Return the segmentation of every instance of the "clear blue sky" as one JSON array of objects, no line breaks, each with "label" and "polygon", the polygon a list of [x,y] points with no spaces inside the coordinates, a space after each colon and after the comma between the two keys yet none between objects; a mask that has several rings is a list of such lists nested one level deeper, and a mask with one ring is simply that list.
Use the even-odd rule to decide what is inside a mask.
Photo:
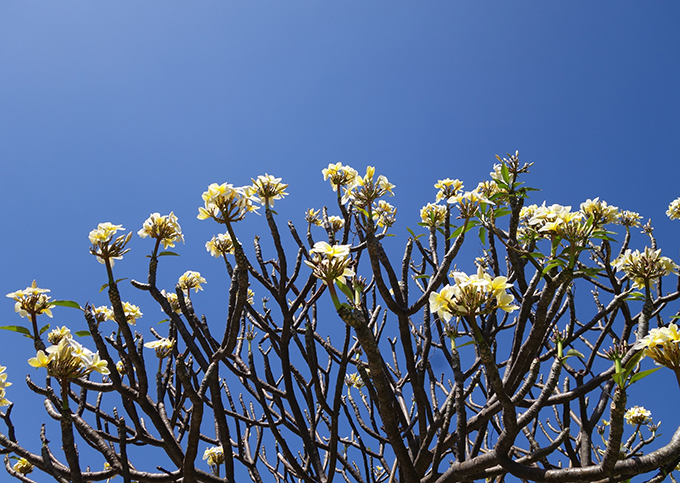
[{"label": "clear blue sky", "polygon": [[[234,1],[118,0],[114,2],[5,0],[0,1],[0,198],[3,235],[0,241],[0,295],[28,286],[34,278],[57,298],[106,303],[98,288],[106,281],[102,267],[88,253],[87,233],[100,222],[111,221],[136,232],[150,212],[177,213],[187,240],[179,258],[166,261],[160,276],[170,284],[187,269],[198,270],[208,278],[202,310],[216,318],[223,317],[224,274],[202,246],[219,228],[210,222],[195,220],[201,194],[210,182],[242,184],[264,172],[285,178],[290,196],[276,207],[281,217],[302,224],[304,209],[333,203],[332,192],[322,179],[321,168],[339,161],[361,170],[370,164],[397,186],[392,202],[399,208],[396,233],[405,241],[406,226],[416,226],[419,207],[433,200],[437,178],[461,178],[470,188],[488,176],[496,155],[519,149],[522,161],[536,162],[528,184],[544,189],[531,200],[575,205],[596,195],[619,207],[639,212],[654,222],[664,254],[677,259],[680,225],[665,220],[667,203],[680,195],[677,141],[680,137],[680,6],[677,2],[407,1]],[[0,359],[15,383],[7,397],[18,400],[32,346],[29,340],[4,331],[0,336]],[[150,241],[134,238],[131,252],[118,266],[117,277],[144,278],[144,256],[151,248]],[[265,219],[256,217],[241,227],[245,241],[265,231]],[[85,326],[76,312],[61,307],[52,323]],[[9,298],[0,307],[0,325],[21,323]],[[149,326],[162,316],[151,303],[141,307]],[[662,417],[668,437],[680,422],[676,413]],[[678,388],[670,387],[668,401],[677,400]],[[130,287],[128,299],[143,301]]]}]

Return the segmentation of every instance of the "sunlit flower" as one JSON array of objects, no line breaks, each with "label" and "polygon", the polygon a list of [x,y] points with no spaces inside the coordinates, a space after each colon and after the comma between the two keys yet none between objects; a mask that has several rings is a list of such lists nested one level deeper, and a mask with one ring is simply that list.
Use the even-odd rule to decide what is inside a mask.
[{"label": "sunlit flower", "polygon": [[502,175],[502,169],[503,165],[499,163],[495,163],[493,167],[493,171],[490,173],[490,177],[495,181],[504,181]]},{"label": "sunlit flower", "polygon": [[507,282],[507,278],[501,276],[493,278],[484,271],[482,267],[479,267],[477,273],[469,276],[462,272],[452,272],[455,281],[455,285],[446,285],[439,293],[431,292],[429,302],[431,312],[436,313],[447,322],[454,316],[458,317],[483,314],[499,309],[509,312],[517,310],[518,306],[512,304],[514,297],[505,291],[513,285]]},{"label": "sunlit flower", "polygon": [[248,287],[247,294],[247,300],[246,298],[247,303],[252,305],[254,301],[254,298],[255,294],[253,290],[249,288]]},{"label": "sunlit flower", "polygon": [[468,219],[476,215],[477,212],[482,204],[489,204],[493,205],[494,203],[488,199],[481,193],[477,189],[460,194],[455,195],[447,199],[447,203],[453,204],[457,204],[461,214],[460,217],[464,219]]},{"label": "sunlit flower", "polygon": [[6,388],[12,385],[12,383],[7,381],[7,375],[8,374],[4,373],[7,367],[0,365],[0,406],[5,406],[11,404],[10,401],[5,398],[6,392]]},{"label": "sunlit flower", "polygon": [[191,271],[186,271],[179,279],[178,284],[181,290],[188,294],[191,289],[193,289],[197,292],[202,289],[201,284],[207,283],[205,279],[201,276],[199,272]]},{"label": "sunlit flower", "polygon": [[645,287],[645,282],[653,282],[658,278],[662,276],[666,276],[672,273],[677,273],[678,266],[669,258],[660,255],[661,249],[655,250],[648,247],[642,253],[637,250],[633,251],[628,249],[620,256],[610,263],[616,270],[624,272],[628,278],[632,280],[634,287],[641,289]]},{"label": "sunlit flower", "polygon": [[36,315],[45,314],[52,318],[51,308],[55,307],[50,302],[51,298],[45,294],[51,290],[38,288],[34,279],[32,285],[23,290],[19,290],[5,295],[9,298],[15,300],[15,311],[22,317],[26,317],[29,315]]},{"label": "sunlit flower", "polygon": [[116,364],[116,369],[119,375],[124,375],[126,374],[126,369],[124,364],[122,361],[118,361]]},{"label": "sunlit flower", "polygon": [[34,465],[24,458],[20,456],[17,461],[12,467],[13,470],[18,473],[24,475],[31,473],[34,469]]},{"label": "sunlit flower", "polygon": [[349,256],[350,250],[350,245],[331,245],[324,241],[320,241],[315,243],[314,247],[310,251],[314,253],[322,254],[328,258],[345,258]]},{"label": "sunlit flower", "polygon": [[36,355],[36,357],[31,358],[28,360],[28,364],[36,368],[40,368],[47,367],[48,363],[50,362],[50,358],[41,350],[39,350]]},{"label": "sunlit flower", "polygon": [[[555,204],[546,206],[545,202],[540,206],[532,205],[520,211],[520,218],[523,224],[537,236],[550,239],[556,236],[563,238],[573,243],[581,242],[592,233],[594,227],[585,221],[586,217],[582,211],[572,212],[570,206]],[[586,210],[604,220],[610,213],[606,203],[588,200],[588,202],[584,203]]]},{"label": "sunlit flower", "polygon": [[640,406],[633,406],[632,408],[628,409],[624,415],[624,418],[627,423],[632,426],[636,426],[652,422],[651,413],[652,412]]},{"label": "sunlit flower", "polygon": [[215,235],[214,237],[206,243],[206,250],[213,256],[218,258],[227,254],[234,254],[234,245],[230,235],[226,233]]},{"label": "sunlit flower", "polygon": [[481,181],[475,189],[478,192],[485,198],[489,199],[495,194],[500,192],[499,188],[495,181],[491,180],[484,180],[486,181]]},{"label": "sunlit flower", "polygon": [[459,193],[463,188],[463,182],[457,179],[446,178],[437,182],[434,186],[438,190],[435,201],[438,202],[442,200],[442,199],[447,200],[459,194]]},{"label": "sunlit flower", "polygon": [[640,221],[642,218],[642,216],[635,212],[624,210],[622,212],[621,210],[617,223],[623,226],[632,227],[640,227]]},{"label": "sunlit flower", "polygon": [[680,198],[676,198],[676,199],[672,201],[669,205],[668,209],[666,212],[667,216],[672,220],[680,219]]},{"label": "sunlit flower", "polygon": [[108,221],[103,223],[99,223],[96,229],[93,229],[89,234],[89,239],[92,245],[96,245],[110,242],[113,236],[119,231],[125,229],[120,225],[114,225]]},{"label": "sunlit flower", "polygon": [[219,223],[235,222],[243,219],[248,212],[254,211],[258,208],[253,204],[252,187],[236,187],[227,183],[220,185],[213,183],[209,186],[207,191],[203,193],[204,207],[200,207],[198,218],[202,220],[212,218]]},{"label": "sunlit flower", "polygon": [[346,284],[346,277],[350,277],[354,276],[354,272],[349,268],[352,262],[349,245],[330,245],[326,242],[320,241],[315,244],[311,251],[313,256],[311,261],[304,261],[308,266],[312,268],[315,276],[327,284],[336,281]]},{"label": "sunlit flower", "polygon": [[319,226],[323,225],[323,221],[321,219],[319,215],[320,214],[320,210],[314,210],[313,208],[309,208],[305,213],[305,221],[311,225]]},{"label": "sunlit flower", "polygon": [[359,373],[354,373],[352,374],[348,374],[345,379],[345,383],[349,388],[353,387],[357,389],[360,389],[365,386],[365,384]]},{"label": "sunlit flower", "polygon": [[92,230],[89,235],[89,239],[92,245],[90,249],[90,253],[95,256],[100,263],[105,264],[107,259],[112,267],[116,260],[122,259],[122,256],[130,250],[125,248],[131,237],[131,232],[127,235],[122,235],[113,240],[113,236],[119,231],[125,229],[120,225],[114,225],[109,222],[99,223],[96,229]]},{"label": "sunlit flower", "polygon": [[57,344],[64,338],[72,338],[71,331],[65,326],[62,327],[53,329],[54,330],[50,331],[47,337],[48,341],[52,344]]},{"label": "sunlit flower", "polygon": [[160,359],[167,357],[171,354],[174,347],[175,343],[174,339],[160,338],[162,339],[150,342],[144,344],[144,347],[154,349],[157,357]]},{"label": "sunlit flower", "polygon": [[143,238],[149,237],[160,240],[166,250],[169,247],[174,247],[176,242],[180,241],[184,243],[184,238],[177,218],[172,211],[169,215],[162,216],[158,213],[152,213],[148,219],[144,223],[142,229],[138,231],[138,235]]},{"label": "sunlit flower", "polygon": [[106,361],[100,359],[99,353],[94,353],[71,338],[63,337],[58,344],[48,347],[45,352],[41,350],[37,351],[36,357],[30,358],[28,361],[29,365],[36,368],[46,368],[49,376],[56,377],[62,379],[73,379],[82,377],[95,371],[105,375],[110,373]]},{"label": "sunlit flower", "polygon": [[613,206],[608,205],[605,201],[596,198],[593,200],[587,200],[580,205],[580,210],[586,218],[593,217],[593,225],[600,227],[606,225],[604,224],[616,223],[618,219],[621,215],[618,208]]},{"label": "sunlit flower", "polygon": [[345,222],[343,218],[342,218],[338,216],[334,215],[328,217],[328,221],[331,229],[334,233],[336,233],[341,230],[344,226]]},{"label": "sunlit flower", "polygon": [[123,302],[123,308],[126,319],[127,322],[132,325],[136,325],[136,320],[142,317],[142,313],[139,307],[128,302]]},{"label": "sunlit flower", "polygon": [[374,205],[372,213],[373,219],[377,222],[378,226],[383,227],[391,227],[396,221],[396,213],[397,209],[389,203],[383,200],[379,200]]},{"label": "sunlit flower", "polygon": [[115,320],[112,309],[106,306],[100,306],[93,309],[93,314],[97,322],[100,323],[106,320]]},{"label": "sunlit flower", "polygon": [[[160,291],[165,298],[166,298],[172,309],[175,313],[180,314],[181,312],[181,308],[178,297],[176,293],[169,293],[164,290]],[[163,310],[162,308],[161,311]]]},{"label": "sunlit flower", "polygon": [[222,446],[213,446],[213,447],[206,449],[203,456],[203,460],[207,460],[207,463],[211,466],[216,466],[222,464],[224,461],[224,455]]},{"label": "sunlit flower", "polygon": [[368,165],[365,176],[356,176],[354,183],[346,188],[342,200],[343,203],[351,202],[356,206],[360,208],[367,209],[372,203],[388,193],[392,196],[393,194],[392,190],[395,186],[383,175],[375,176],[375,168]]},{"label": "sunlit flower", "polygon": [[420,212],[421,222],[426,226],[430,228],[436,228],[444,225],[446,216],[446,207],[442,205],[438,205],[433,203],[429,203],[421,208]]},{"label": "sunlit flower", "polygon": [[633,347],[636,350],[644,349],[644,355],[651,358],[657,365],[665,366],[675,370],[680,370],[680,333],[675,323],[670,323],[668,326],[659,328],[650,329],[648,334],[636,343]]},{"label": "sunlit flower", "polygon": [[260,203],[269,207],[274,205],[274,200],[282,199],[287,193],[285,191],[288,185],[281,183],[281,178],[276,178],[270,175],[266,174],[265,175],[261,175],[256,179],[251,179],[253,182],[253,192],[259,199]]},{"label": "sunlit flower", "polygon": [[339,187],[344,187],[353,184],[358,173],[351,166],[345,166],[340,163],[329,164],[328,167],[322,170],[324,180],[330,180],[333,191],[337,191]]}]

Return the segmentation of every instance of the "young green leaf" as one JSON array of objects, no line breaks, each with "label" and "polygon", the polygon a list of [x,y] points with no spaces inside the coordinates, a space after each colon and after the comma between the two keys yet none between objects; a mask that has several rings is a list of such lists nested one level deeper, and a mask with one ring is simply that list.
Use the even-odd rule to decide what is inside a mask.
[{"label": "young green leaf", "polygon": [[77,302],[68,300],[57,300],[55,301],[50,301],[51,305],[57,306],[61,306],[75,308],[81,310],[83,310],[79,304]]},{"label": "young green leaf", "polygon": [[2,329],[16,332],[27,335],[28,337],[32,337],[30,331],[26,328],[22,326],[10,325],[12,326],[0,326],[0,329]]}]

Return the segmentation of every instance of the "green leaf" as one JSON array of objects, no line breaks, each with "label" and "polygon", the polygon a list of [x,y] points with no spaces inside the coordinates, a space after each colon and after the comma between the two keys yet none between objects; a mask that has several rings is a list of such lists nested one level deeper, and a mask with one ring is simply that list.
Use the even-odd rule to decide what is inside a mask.
[{"label": "green leaf", "polygon": [[51,324],[47,324],[41,328],[39,332],[40,336],[42,334],[49,329],[50,325]]},{"label": "green leaf", "polygon": [[645,377],[662,368],[660,367],[654,367],[656,368],[649,369],[638,373],[633,376],[630,380],[630,384],[632,384]]},{"label": "green leaf", "polygon": [[107,283],[103,285],[102,285],[100,289],[99,290],[100,293],[110,285]]},{"label": "green leaf", "polygon": [[83,310],[79,304],[77,302],[68,300],[58,300],[54,301],[50,301],[51,305],[68,307],[75,308],[81,310]]},{"label": "green leaf", "polygon": [[171,319],[164,319],[160,321],[156,324],[161,324],[169,321]]},{"label": "green leaf", "polygon": [[623,385],[623,374],[621,373],[617,373],[612,376],[612,378],[616,384],[620,387],[624,386]]},{"label": "green leaf", "polygon": [[91,336],[91,333],[88,331],[77,331],[76,330],[75,335],[81,337],[87,336]]},{"label": "green leaf", "polygon": [[368,213],[365,209],[358,207],[356,207],[357,211],[358,211],[363,214],[366,218],[369,218],[369,214]]},{"label": "green leaf", "polygon": [[565,263],[563,260],[559,259],[555,259],[551,261],[550,261],[544,268],[542,272],[544,274],[551,270],[553,268],[558,266],[560,267],[564,267]]},{"label": "green leaf", "polygon": [[423,275],[418,275],[413,278],[416,279],[430,278],[430,275],[426,274],[421,274]]},{"label": "green leaf", "polygon": [[407,226],[407,230],[411,235],[414,239],[417,239],[425,235],[423,234],[415,235],[413,231],[409,228]]},{"label": "green leaf", "polygon": [[640,350],[633,356],[631,358],[627,363],[624,368],[624,372],[627,375],[633,372],[633,371],[640,361],[644,356],[645,351],[641,350]]},{"label": "green leaf", "polygon": [[507,165],[504,163],[502,163],[501,168],[501,172],[502,178],[505,182],[507,184],[511,183],[510,182],[509,171]]},{"label": "green leaf", "polygon": [[179,254],[171,251],[165,251],[161,252],[157,255],[158,257],[163,256],[180,256]]},{"label": "green leaf", "polygon": [[460,345],[456,345],[456,349],[458,349],[466,346],[471,345],[477,344],[477,341],[473,339]]},{"label": "green leaf", "polygon": [[481,227],[479,230],[478,235],[482,245],[486,245],[486,234],[487,230],[485,228]]},{"label": "green leaf", "polygon": [[11,326],[0,326],[0,329],[2,329],[16,332],[27,335],[28,337],[32,337],[30,331],[26,328],[22,326],[17,326],[13,325]]},{"label": "green leaf", "polygon": [[582,353],[575,349],[571,348],[566,353],[564,357],[565,359],[572,356],[576,356],[583,359],[585,357]]}]

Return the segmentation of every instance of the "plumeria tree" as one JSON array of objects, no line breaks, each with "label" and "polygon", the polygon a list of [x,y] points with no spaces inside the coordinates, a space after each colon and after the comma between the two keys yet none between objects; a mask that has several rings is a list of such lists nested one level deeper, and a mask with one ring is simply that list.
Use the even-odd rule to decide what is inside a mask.
[{"label": "plumeria tree", "polygon": [[[187,270],[174,287],[160,287],[156,279],[160,263],[184,237],[176,215],[151,214],[137,234],[151,240],[148,270],[144,281],[116,279],[114,263],[127,253],[131,234],[120,225],[102,223],[90,233],[91,252],[106,270],[109,305],[100,307],[52,298],[36,284],[8,295],[29,324],[4,326],[32,338],[35,354],[26,361],[45,382],[26,378],[29,389],[43,399],[47,414],[59,427],[43,426],[39,454],[20,445],[12,415],[12,389],[4,367],[0,366],[0,416],[4,423],[0,443],[9,475],[28,483],[40,472],[58,481],[233,482],[407,482],[503,481],[509,475],[524,481],[624,481],[641,474],[651,481],[662,481],[680,462],[680,428],[663,437],[650,411],[629,399],[630,387],[663,366],[672,370],[680,384],[680,333],[674,322],[678,285],[667,291],[661,281],[679,268],[657,248],[651,225],[640,226],[641,216],[594,198],[579,207],[531,203],[532,189],[523,184],[531,165],[521,164],[517,154],[498,160],[489,179],[468,192],[457,178],[437,181],[432,202],[423,207],[398,255],[386,244],[398,212],[387,200],[396,188],[371,166],[363,174],[338,162],[321,171],[337,197],[331,207],[311,207],[304,215],[304,230],[290,221],[283,228],[273,207],[285,197],[287,185],[271,175],[258,176],[249,187],[212,183],[204,194],[197,218],[218,223],[221,231],[205,244],[208,252],[222,262],[230,281],[223,322],[208,320],[190,298],[206,281],[198,272]],[[143,291],[167,316],[164,334],[151,328],[152,341],[137,322],[143,316],[141,308],[122,299],[131,290]],[[89,330],[84,333],[38,321],[58,306],[80,310]],[[265,216],[268,245],[256,234],[252,250],[240,242],[252,236],[239,230],[237,223],[260,209]],[[467,264],[458,257],[464,244],[481,246],[483,255]],[[631,247],[631,231],[642,228],[649,246]],[[593,295],[587,299],[575,299],[575,286],[587,287]],[[668,216],[680,218],[680,199],[670,204]],[[116,328],[108,335],[100,324],[113,320]],[[652,376],[670,379],[667,368]]]}]

